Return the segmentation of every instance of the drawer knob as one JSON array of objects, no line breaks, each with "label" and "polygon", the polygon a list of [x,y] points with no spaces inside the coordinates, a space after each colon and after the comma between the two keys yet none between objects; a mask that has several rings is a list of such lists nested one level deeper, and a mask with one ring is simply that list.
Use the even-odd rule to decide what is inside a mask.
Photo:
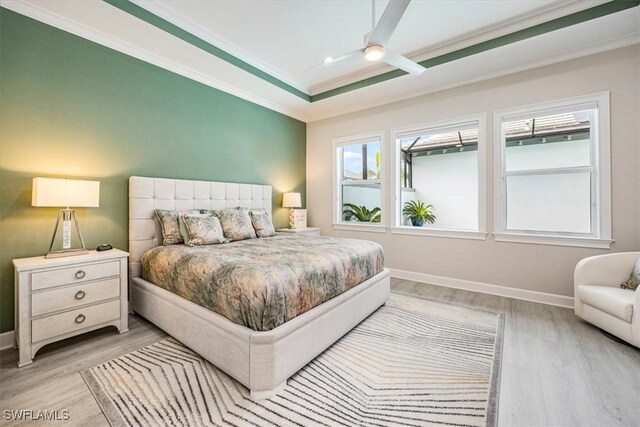
[{"label": "drawer knob", "polygon": [[79,314],[75,319],[75,323],[77,323],[79,324],[84,322],[86,318],[83,314]]},{"label": "drawer knob", "polygon": [[80,300],[84,298],[86,294],[84,291],[80,290],[75,294],[75,299]]},{"label": "drawer knob", "polygon": [[81,270],[78,270],[75,274],[76,279],[81,279],[85,277],[86,275],[85,271]]}]

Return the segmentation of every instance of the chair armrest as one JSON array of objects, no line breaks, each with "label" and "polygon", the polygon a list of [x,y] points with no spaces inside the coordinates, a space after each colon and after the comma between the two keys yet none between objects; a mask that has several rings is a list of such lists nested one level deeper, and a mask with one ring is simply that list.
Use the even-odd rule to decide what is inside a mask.
[{"label": "chair armrest", "polygon": [[610,254],[594,256],[579,261],[575,269],[574,276],[574,283],[575,287],[582,285],[595,285],[616,287],[628,279],[633,269],[635,262],[640,256],[640,252],[623,252]]}]

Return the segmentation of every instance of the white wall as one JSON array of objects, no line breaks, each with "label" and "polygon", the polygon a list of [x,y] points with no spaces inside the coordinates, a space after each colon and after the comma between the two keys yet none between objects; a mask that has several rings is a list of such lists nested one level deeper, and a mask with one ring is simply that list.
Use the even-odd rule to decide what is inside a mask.
[{"label": "white wall", "polygon": [[413,186],[416,190],[416,198],[434,206],[434,213],[437,218],[434,224],[425,224],[425,228],[469,230],[478,230],[478,184],[477,151],[469,151],[418,157],[413,158]]},{"label": "white wall", "polygon": [[[508,182],[508,228],[517,230],[560,231],[587,233],[591,231],[589,175],[550,175],[531,177],[513,177]],[[416,190],[415,198],[434,205],[437,218],[435,224],[425,224],[425,228],[437,229],[478,230],[478,204],[477,151],[459,152],[455,151],[445,154],[415,157],[413,161],[413,186]],[[508,170],[528,170],[561,167],[588,166],[590,162],[590,140],[578,140],[543,144],[508,147],[506,151],[506,162]]]},{"label": "white wall", "polygon": [[384,245],[386,267],[530,290],[573,296],[572,278],[575,265],[581,258],[610,251],[585,248],[496,242],[490,234],[485,241],[370,232],[337,230],[332,228],[332,139],[340,137],[385,129],[387,142],[391,129],[485,113],[487,117],[487,138],[491,143],[487,148],[487,229],[491,233],[493,220],[493,111],[604,91],[611,92],[612,195],[613,251],[640,250],[640,139],[640,75],[640,46],[636,45],[600,54],[502,77],[371,109],[307,124],[307,201],[310,225],[320,227],[323,234],[374,240]]},{"label": "white wall", "polygon": [[590,141],[587,139],[581,140],[567,141],[544,144],[517,146],[513,146],[506,148],[506,169],[510,171],[521,170],[546,169],[564,167],[590,166]]}]

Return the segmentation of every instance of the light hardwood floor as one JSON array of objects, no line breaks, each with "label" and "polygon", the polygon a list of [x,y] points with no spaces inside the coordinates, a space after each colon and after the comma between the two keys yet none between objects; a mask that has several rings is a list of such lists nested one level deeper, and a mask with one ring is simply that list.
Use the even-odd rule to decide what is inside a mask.
[{"label": "light hardwood floor", "polygon": [[[506,313],[506,318],[499,411],[499,424],[503,426],[640,426],[640,350],[612,341],[601,334],[599,330],[575,317],[572,310],[460,290],[450,289],[408,281],[392,279],[392,288],[395,292],[417,295],[438,301]],[[4,409],[30,409],[69,410],[71,419],[68,424],[82,426],[108,426],[107,422],[78,372],[156,341],[166,335],[140,317],[130,316],[130,333],[119,335],[109,328],[49,345],[38,353],[33,364],[20,369],[16,368],[17,352],[11,349],[0,352],[0,424],[7,424],[2,417]]]}]

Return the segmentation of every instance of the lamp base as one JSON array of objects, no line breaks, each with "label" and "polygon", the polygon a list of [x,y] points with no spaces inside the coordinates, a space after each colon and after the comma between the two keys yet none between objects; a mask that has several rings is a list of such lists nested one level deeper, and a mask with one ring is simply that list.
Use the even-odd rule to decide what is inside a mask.
[{"label": "lamp base", "polygon": [[80,255],[85,255],[90,253],[90,251],[85,249],[71,249],[67,250],[53,251],[48,252],[45,256],[45,259],[57,258],[64,257]]},{"label": "lamp base", "polygon": [[294,228],[295,222],[294,224],[295,213],[293,208],[290,208],[289,219],[290,219],[289,226],[290,229],[294,229],[295,227]]},{"label": "lamp base", "polygon": [[[67,208],[59,211],[49,249],[45,256],[46,259],[70,256],[88,254],[89,252],[86,248],[77,218],[75,210]],[[72,219],[75,225],[81,245],[81,248],[71,248],[71,223]],[[54,243],[56,238],[57,230],[62,219],[63,225],[63,230],[62,243],[63,249],[59,250],[53,250]]]}]

